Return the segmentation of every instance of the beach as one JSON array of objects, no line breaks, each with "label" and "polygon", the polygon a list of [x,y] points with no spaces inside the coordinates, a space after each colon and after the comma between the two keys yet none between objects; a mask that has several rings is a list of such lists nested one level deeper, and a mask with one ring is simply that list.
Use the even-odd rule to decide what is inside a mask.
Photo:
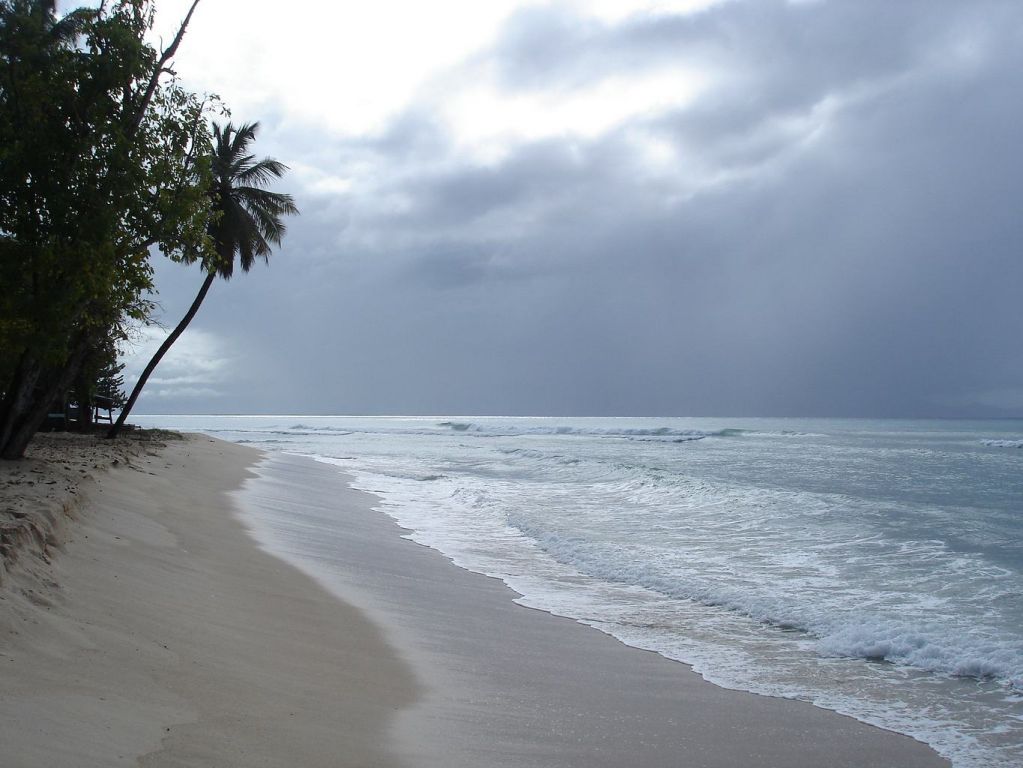
[{"label": "beach", "polygon": [[257,549],[234,517],[226,492],[238,486],[257,453],[203,437],[192,437],[134,459],[131,467],[116,468],[82,487],[65,543],[52,560],[52,579],[41,581],[38,572],[22,583],[16,568],[0,602],[0,760],[6,768],[44,766],[388,766],[400,764],[388,753],[386,734],[390,713],[413,702],[418,688],[413,675],[384,641],[378,628],[294,569]]},{"label": "beach", "polygon": [[[305,458],[260,452],[200,435],[191,435],[102,468],[75,486],[73,499],[60,501],[69,486],[50,486],[62,518],[41,557],[29,550],[8,570],[0,596],[0,736],[5,766],[686,766],[939,766],[948,764],[919,742],[801,702],[730,691],[710,684],[684,665],[630,646],[577,622],[515,604],[515,593],[498,580],[457,568],[435,550],[411,542],[391,519],[376,510],[376,497],[350,488],[343,473]],[[316,518],[332,518],[337,534],[317,538]],[[303,533],[320,543],[314,550],[290,546]]]}]

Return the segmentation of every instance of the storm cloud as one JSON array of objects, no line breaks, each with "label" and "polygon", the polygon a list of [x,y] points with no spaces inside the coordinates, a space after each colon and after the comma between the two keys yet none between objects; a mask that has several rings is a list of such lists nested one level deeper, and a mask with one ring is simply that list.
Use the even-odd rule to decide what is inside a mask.
[{"label": "storm cloud", "polygon": [[[215,350],[219,361],[201,388],[174,390],[172,376],[139,406],[149,412],[735,415],[996,416],[1023,413],[1023,301],[1023,150],[1023,6],[1016,2],[730,0],[699,8],[599,15],[583,4],[545,3],[510,10],[482,46],[436,70],[374,127],[359,130],[292,110],[273,91],[236,97],[264,123],[258,147],[293,167],[285,185],[303,209],[270,266],[215,286],[194,325],[202,342],[176,355]],[[202,276],[179,266],[159,263],[157,277],[168,324],[176,320]],[[346,82],[373,72],[322,72],[324,109],[346,101]]]}]

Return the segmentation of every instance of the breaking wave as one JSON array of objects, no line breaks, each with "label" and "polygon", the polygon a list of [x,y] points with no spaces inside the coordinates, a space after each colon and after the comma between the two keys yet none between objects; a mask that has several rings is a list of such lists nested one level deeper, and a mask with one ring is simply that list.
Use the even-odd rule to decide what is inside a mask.
[{"label": "breaking wave", "polygon": [[509,437],[533,435],[544,436],[571,436],[621,438],[641,440],[645,439],[678,442],[685,442],[714,437],[726,438],[743,437],[815,437],[820,436],[813,433],[786,430],[772,431],[732,428],[717,430],[681,429],[669,427],[632,428],[596,427],[586,427],[559,425],[519,427],[507,424],[483,424],[472,422],[444,421],[436,425],[454,432],[488,436],[502,436]]},{"label": "breaking wave", "polygon": [[595,579],[646,589],[674,599],[692,601],[712,608],[722,608],[780,630],[803,632],[814,640],[817,652],[824,656],[884,661],[946,676],[992,681],[1023,693],[1023,650],[1016,641],[995,637],[979,627],[964,627],[950,621],[929,623],[895,618],[877,612],[852,610],[836,615],[832,606],[762,589],[751,591],[729,587],[714,579],[684,578],[663,571],[654,564],[630,562],[617,557],[607,549],[582,540],[555,534],[515,517],[509,522],[557,561]]}]

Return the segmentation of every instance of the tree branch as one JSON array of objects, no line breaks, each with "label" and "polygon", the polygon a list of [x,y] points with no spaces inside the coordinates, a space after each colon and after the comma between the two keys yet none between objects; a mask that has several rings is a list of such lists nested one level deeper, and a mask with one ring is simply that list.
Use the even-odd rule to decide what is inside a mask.
[{"label": "tree branch", "polygon": [[163,51],[150,79],[133,119],[130,129],[131,134],[138,130],[159,83],[160,78],[165,71],[165,67],[175,54],[183,38],[192,16],[200,0],[193,0],[189,10],[170,46]]}]

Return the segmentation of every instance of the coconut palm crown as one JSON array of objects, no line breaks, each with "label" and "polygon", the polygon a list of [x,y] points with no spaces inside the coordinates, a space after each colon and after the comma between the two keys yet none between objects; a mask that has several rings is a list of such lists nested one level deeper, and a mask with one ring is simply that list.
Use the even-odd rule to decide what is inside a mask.
[{"label": "coconut palm crown", "polygon": [[291,195],[268,191],[267,185],[282,177],[288,166],[272,158],[257,159],[248,151],[260,123],[245,123],[237,128],[229,121],[225,126],[213,125],[214,144],[211,159],[213,182],[210,192],[215,211],[220,214],[210,225],[209,234],[219,258],[215,266],[216,273],[226,280],[232,276],[236,257],[242,270],[248,272],[258,257],[268,261],[272,246],[279,245],[286,230],[282,216],[296,214],[298,210]]}]

